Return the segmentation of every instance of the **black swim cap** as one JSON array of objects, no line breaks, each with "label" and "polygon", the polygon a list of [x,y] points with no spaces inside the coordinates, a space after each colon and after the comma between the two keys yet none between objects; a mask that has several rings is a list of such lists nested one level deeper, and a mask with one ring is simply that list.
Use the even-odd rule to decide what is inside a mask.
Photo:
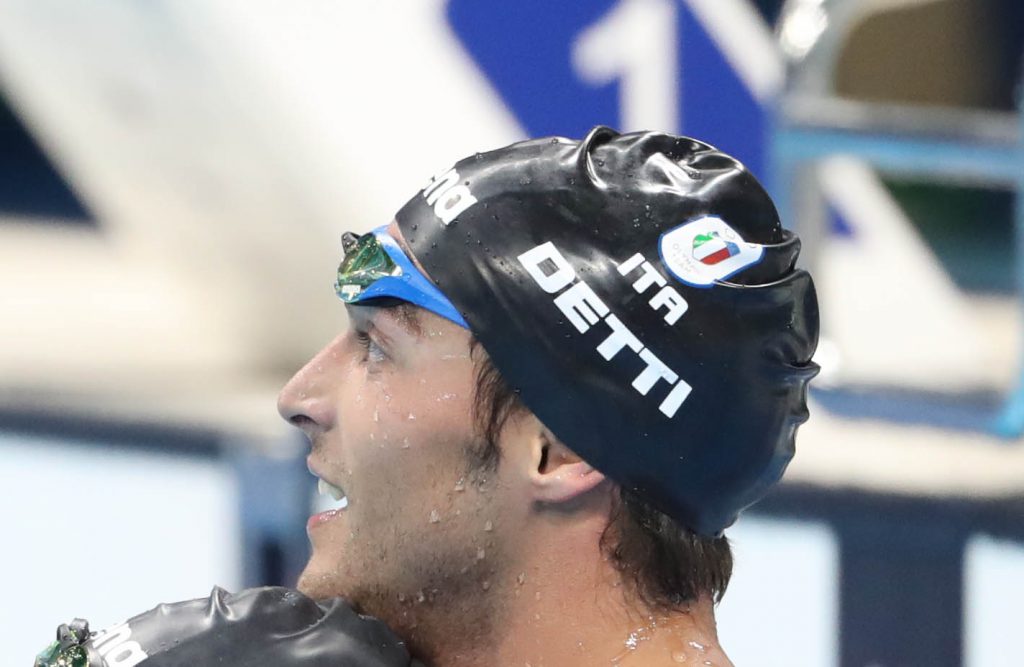
[{"label": "black swim cap", "polygon": [[380,620],[359,615],[342,599],[316,602],[300,593],[286,588],[269,587],[245,590],[235,595],[218,588],[207,598],[161,605],[100,633],[90,633],[86,622],[79,619],[59,629],[57,642],[41,654],[36,663],[36,667],[172,667],[218,665],[257,667],[423,667],[421,663],[411,659],[402,642]]},{"label": "black swim cap", "polygon": [[737,160],[698,140],[658,133],[621,134],[598,126],[581,142],[555,138],[527,141],[465,159],[436,177],[397,214],[397,222],[415,258],[461,313],[508,384],[519,393],[523,402],[562,442],[616,482],[635,491],[694,532],[716,536],[779,479],[794,452],[795,429],[807,418],[806,385],[818,368],[810,361],[817,343],[819,316],[810,274],[795,268],[799,239],[781,226],[775,207],[759,183]]}]

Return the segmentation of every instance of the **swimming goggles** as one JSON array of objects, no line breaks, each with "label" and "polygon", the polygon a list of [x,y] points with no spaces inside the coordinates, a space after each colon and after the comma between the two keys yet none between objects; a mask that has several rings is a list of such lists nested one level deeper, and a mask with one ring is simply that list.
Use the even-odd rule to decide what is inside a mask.
[{"label": "swimming goggles", "polygon": [[361,236],[348,232],[341,237],[345,256],[338,269],[335,290],[339,298],[346,303],[357,304],[373,299],[385,297],[401,299],[440,315],[468,330],[469,326],[451,302],[420,272],[394,239],[387,232],[388,226],[383,225]]},{"label": "swimming goggles", "polygon": [[76,619],[70,624],[64,624],[59,627],[57,633],[57,639],[38,655],[34,663],[34,667],[90,667],[90,659],[89,652],[83,644],[90,638],[89,623],[82,619]]}]

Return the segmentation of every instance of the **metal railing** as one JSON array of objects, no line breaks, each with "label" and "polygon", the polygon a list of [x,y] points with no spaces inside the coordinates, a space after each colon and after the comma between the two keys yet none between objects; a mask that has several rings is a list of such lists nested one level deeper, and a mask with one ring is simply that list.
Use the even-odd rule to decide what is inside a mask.
[{"label": "metal railing", "polygon": [[[1023,80],[1018,87],[1018,111],[1004,112],[875,103],[843,99],[834,92],[835,71],[841,50],[856,23],[875,11],[929,0],[792,0],[783,7],[778,33],[780,44],[789,61],[786,89],[780,96],[775,111],[769,149],[775,197],[782,219],[795,221],[808,243],[809,260],[813,265],[815,241],[827,228],[827,210],[814,175],[815,166],[828,157],[839,155],[855,157],[884,172],[930,179],[955,184],[1007,188],[1017,192],[1014,219],[1016,238],[1016,283],[1021,312],[1024,317],[1024,105]],[[997,416],[991,422],[992,431],[1007,438],[1024,434],[1024,361],[1014,389],[1010,391]]]}]

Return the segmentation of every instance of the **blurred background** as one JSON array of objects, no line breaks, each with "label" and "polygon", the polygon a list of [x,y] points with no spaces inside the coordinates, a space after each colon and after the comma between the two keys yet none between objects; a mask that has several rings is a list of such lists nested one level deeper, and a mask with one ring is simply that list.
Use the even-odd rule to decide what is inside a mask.
[{"label": "blurred background", "polygon": [[584,0],[571,3],[392,0],[373,3],[248,1],[0,0],[0,503],[7,545],[0,556],[6,592],[0,613],[4,652],[23,665],[49,641],[57,624],[84,615],[99,628],[162,602],[205,595],[210,588],[293,582],[306,557],[305,521],[314,500],[304,444],[275,414],[275,395],[288,376],[345,323],[331,287],[343,233],[384,224],[426,178],[462,156],[540,134],[580,137],[594,124],[690,133],[742,158],[771,189],[786,224],[801,234],[822,303],[821,373],[793,463],[782,486],[729,530],[738,556],[734,580],[719,610],[719,636],[738,666],[1024,665],[1024,646],[1018,639],[1024,586],[1024,397],[1021,314],[1024,296],[1024,114],[1021,101],[1024,6],[1019,0]]}]

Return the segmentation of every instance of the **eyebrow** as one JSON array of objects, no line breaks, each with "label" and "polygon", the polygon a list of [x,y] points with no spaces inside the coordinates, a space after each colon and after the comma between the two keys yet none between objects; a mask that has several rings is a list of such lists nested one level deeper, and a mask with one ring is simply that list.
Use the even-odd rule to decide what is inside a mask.
[{"label": "eyebrow", "polygon": [[[379,318],[386,318],[396,324],[406,333],[415,338],[422,338],[423,332],[417,306],[407,302],[388,299],[381,299],[381,301],[393,301],[389,304],[380,306],[368,306],[371,308],[369,322],[372,327],[373,322]],[[390,339],[379,327],[375,327],[380,334],[390,342]],[[358,308],[361,306],[351,306],[346,304],[347,308]]]},{"label": "eyebrow", "polygon": [[422,338],[423,332],[417,306],[407,302],[384,298],[380,301],[391,301],[391,304],[378,306],[345,304],[345,308],[350,319],[354,318],[352,313],[361,312],[361,317],[365,317],[368,326],[376,328],[380,335],[390,342],[391,338],[374,325],[374,321],[382,317],[389,319],[397,325],[408,334],[416,338]]},{"label": "eyebrow", "polygon": [[417,306],[407,302],[402,302],[393,307],[382,309],[392,316],[392,317],[406,332],[414,337],[418,338],[422,337],[422,328]]}]

